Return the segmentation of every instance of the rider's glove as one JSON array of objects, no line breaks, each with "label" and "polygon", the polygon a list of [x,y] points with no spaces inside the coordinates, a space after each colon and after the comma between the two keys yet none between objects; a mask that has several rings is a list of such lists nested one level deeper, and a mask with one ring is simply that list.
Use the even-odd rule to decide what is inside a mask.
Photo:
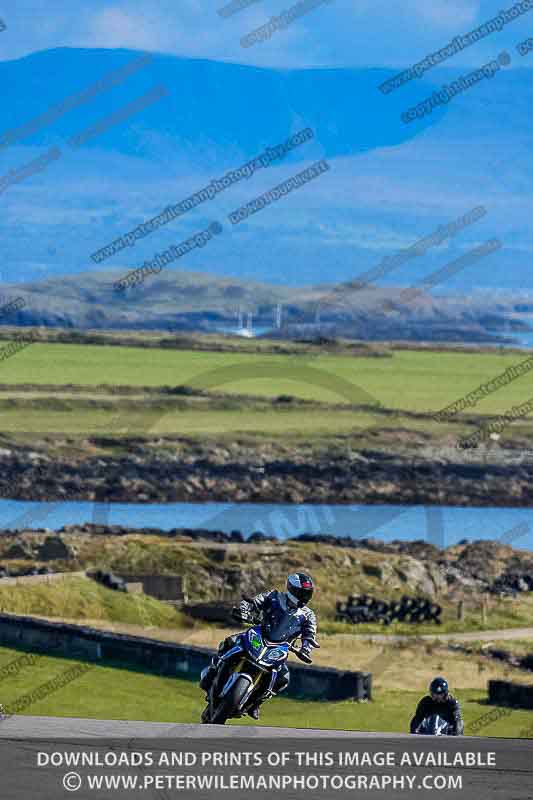
[{"label": "rider's glove", "polygon": [[241,615],[244,620],[248,620],[252,618],[253,612],[253,606],[248,602],[244,600],[240,602],[239,609]]}]

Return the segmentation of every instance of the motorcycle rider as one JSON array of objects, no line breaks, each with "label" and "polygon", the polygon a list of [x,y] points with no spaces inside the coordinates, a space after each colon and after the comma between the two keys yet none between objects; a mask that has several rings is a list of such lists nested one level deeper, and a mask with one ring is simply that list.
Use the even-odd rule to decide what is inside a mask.
[{"label": "motorcycle rider", "polygon": [[423,697],[418,704],[415,714],[410,723],[410,733],[414,734],[425,718],[434,715],[438,715],[448,723],[448,735],[462,735],[464,731],[464,724],[459,702],[449,691],[448,682],[442,677],[438,676],[433,679],[430,684],[429,689],[430,694]]},{"label": "motorcycle rider", "polygon": [[[255,596],[252,601],[242,600],[239,607],[241,622],[248,622],[260,613],[278,626],[289,623],[291,627],[291,642],[300,637],[302,641],[301,653],[305,656],[306,662],[311,663],[311,652],[313,647],[318,646],[314,643],[317,629],[316,615],[307,605],[313,595],[314,585],[311,577],[303,572],[288,575],[285,593],[274,589]],[[235,646],[239,634],[224,639],[219,646],[218,655],[214,657],[210,666],[203,671],[199,686],[208,693],[217,672],[221,656]],[[273,690],[276,695],[286,690],[289,684],[289,670],[287,664],[284,664],[278,674]],[[256,705],[247,712],[255,720],[259,720],[259,707],[270,695],[258,698]]]}]

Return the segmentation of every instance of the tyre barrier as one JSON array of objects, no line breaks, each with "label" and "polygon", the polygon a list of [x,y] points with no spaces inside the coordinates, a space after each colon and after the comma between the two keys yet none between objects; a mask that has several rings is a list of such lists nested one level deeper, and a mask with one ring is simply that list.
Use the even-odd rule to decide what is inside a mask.
[{"label": "tyre barrier", "polygon": [[[518,684],[506,681],[498,680],[488,680],[488,700],[489,704],[496,704],[500,706],[504,706],[518,708],[533,709],[533,686]],[[529,733],[530,738],[532,734],[530,728]]]},{"label": "tyre barrier", "polygon": [[402,596],[401,600],[388,602],[364,594],[362,595],[350,595],[346,602],[338,601],[336,605],[336,621],[347,622],[352,624],[373,623],[378,622],[388,626],[394,621],[416,624],[427,622],[433,622],[438,625],[442,624],[440,617],[442,610],[442,606],[422,597],[416,597]]},{"label": "tyre barrier", "polygon": [[[210,664],[217,650],[197,646],[162,641],[76,625],[5,613],[0,613],[0,647],[12,647],[21,650],[79,659],[88,662],[118,665],[153,674],[199,680],[202,670]],[[349,700],[367,701],[372,699],[372,674],[367,672],[337,670],[333,668],[303,665],[291,662],[290,667],[291,680],[286,691],[288,697],[321,701]]]},{"label": "tyre barrier", "polygon": [[515,595],[519,592],[526,592],[533,591],[533,575],[525,573],[520,574],[516,573],[507,573],[496,579],[490,587],[488,591],[493,594],[506,594]]},{"label": "tyre barrier", "polygon": [[87,572],[87,576],[105,587],[116,591],[127,592],[126,581],[110,572],[106,572],[101,570],[95,570],[93,571]]}]

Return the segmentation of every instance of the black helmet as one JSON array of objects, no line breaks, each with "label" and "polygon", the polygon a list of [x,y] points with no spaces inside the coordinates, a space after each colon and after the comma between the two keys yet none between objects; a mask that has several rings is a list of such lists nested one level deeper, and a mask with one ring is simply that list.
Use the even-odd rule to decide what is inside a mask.
[{"label": "black helmet", "polygon": [[314,586],[312,579],[309,575],[302,573],[295,573],[288,576],[286,590],[288,596],[292,603],[301,607],[307,604],[310,600],[313,594]]},{"label": "black helmet", "polygon": [[435,695],[439,697],[445,698],[448,694],[449,689],[448,683],[444,678],[439,676],[433,679],[429,687],[430,695]]}]

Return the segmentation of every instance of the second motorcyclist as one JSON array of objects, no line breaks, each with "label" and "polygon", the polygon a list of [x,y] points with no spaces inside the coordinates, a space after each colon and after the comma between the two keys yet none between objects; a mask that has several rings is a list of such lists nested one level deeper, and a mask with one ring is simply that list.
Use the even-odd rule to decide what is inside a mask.
[{"label": "second motorcyclist", "polygon": [[422,698],[419,703],[410,724],[410,732],[414,734],[425,719],[434,715],[439,715],[448,725],[448,735],[462,735],[464,731],[464,725],[459,701],[450,693],[448,683],[444,678],[439,676],[433,679],[429,687],[430,694]]},{"label": "second motorcyclist", "polygon": [[[267,624],[273,641],[284,641],[291,642],[298,638],[302,640],[301,652],[307,662],[311,663],[311,651],[314,646],[317,629],[316,615],[307,605],[313,596],[314,585],[310,576],[301,572],[288,575],[285,592],[272,590],[258,594],[250,601],[242,600],[239,609],[241,622],[250,622],[260,613]],[[209,691],[217,672],[221,656],[235,646],[237,636],[229,636],[219,646],[218,655],[213,658],[211,666],[203,672],[200,687],[207,692]],[[286,663],[279,672],[273,691],[277,694],[286,690],[289,684],[289,670]],[[247,712],[255,720],[259,720],[259,707],[269,696],[259,697],[256,705]]]}]

